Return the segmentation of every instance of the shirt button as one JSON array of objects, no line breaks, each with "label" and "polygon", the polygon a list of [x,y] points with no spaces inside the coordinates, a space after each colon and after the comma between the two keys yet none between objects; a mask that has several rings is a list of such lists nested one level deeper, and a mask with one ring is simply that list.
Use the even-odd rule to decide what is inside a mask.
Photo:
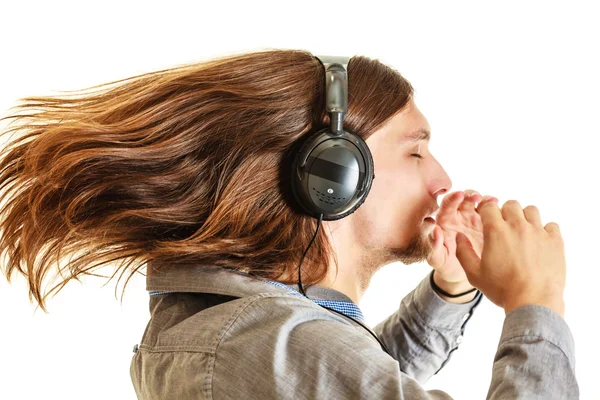
[{"label": "shirt button", "polygon": [[462,343],[463,339],[463,336],[461,335],[456,339],[458,340],[456,340],[458,344]]}]

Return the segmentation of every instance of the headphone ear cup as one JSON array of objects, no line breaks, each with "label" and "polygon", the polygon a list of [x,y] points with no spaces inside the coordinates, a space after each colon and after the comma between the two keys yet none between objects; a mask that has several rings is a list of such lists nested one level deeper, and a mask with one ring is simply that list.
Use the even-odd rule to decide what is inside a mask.
[{"label": "headphone ear cup", "polygon": [[[325,128],[314,133],[307,137],[301,145],[298,151],[296,152],[293,164],[293,174],[295,173],[298,178],[300,177],[296,173],[300,162],[306,158],[312,153],[313,149],[311,146],[315,138],[324,133],[328,133],[328,128]],[[297,182],[299,183],[299,178]]]},{"label": "headphone ear cup", "polygon": [[340,219],[353,213],[364,203],[371,189],[372,183],[375,177],[374,170],[374,164],[372,154],[369,149],[367,144],[357,135],[353,133],[350,133],[351,136],[364,144],[366,151],[362,151],[359,146],[358,150],[365,161],[365,175],[363,180],[364,188],[358,197],[358,201],[352,208],[336,219]]},{"label": "headphone ear cup", "polygon": [[[313,134],[301,145],[294,158],[291,171],[292,189],[295,200],[302,208],[306,214],[316,218],[323,214],[323,220],[337,220],[351,214],[363,204],[370,190],[374,174],[374,167],[371,153],[365,142],[358,135],[345,130],[342,136],[334,134],[327,128]],[[322,164],[316,168],[326,175],[330,174],[336,177],[331,177],[299,170],[299,167],[318,147],[322,148],[311,162],[305,164],[314,171],[314,162]],[[330,184],[338,186],[339,196],[345,193],[344,199],[349,198],[344,207],[331,207],[341,197],[330,197],[326,192],[332,193]],[[352,172],[347,176],[335,176],[337,172],[342,174],[357,170],[365,169],[360,180],[361,173],[355,178],[351,178]],[[316,193],[311,194],[306,182],[311,176],[317,189],[313,188]],[[354,187],[346,185],[353,179],[357,179]],[[329,147],[322,145],[326,142],[334,140]],[[325,163],[327,170],[323,170],[323,163]]]},{"label": "headphone ear cup", "polygon": [[[298,169],[302,160],[304,160],[312,153],[313,149],[311,145],[316,137],[328,131],[329,129],[325,128],[314,133],[305,139],[298,150],[295,154],[291,170],[291,183],[293,196],[299,206],[300,205],[304,212],[309,215],[314,217],[313,212],[310,206],[305,203],[304,199],[301,195],[301,192],[304,192],[303,182],[302,181]],[[318,218],[318,215],[314,218]]]}]

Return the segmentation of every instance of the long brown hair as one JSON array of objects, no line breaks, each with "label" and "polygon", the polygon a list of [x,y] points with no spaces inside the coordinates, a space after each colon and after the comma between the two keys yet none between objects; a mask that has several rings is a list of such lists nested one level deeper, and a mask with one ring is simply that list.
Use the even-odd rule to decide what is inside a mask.
[{"label": "long brown hair", "polygon": [[[272,49],[250,53],[230,55],[202,62],[151,72],[60,95],[24,97],[11,114],[0,120],[12,120],[0,135],[17,134],[0,153],[0,255],[8,255],[8,261],[0,264],[9,282],[15,269],[28,279],[30,302],[33,297],[46,313],[45,298],[82,274],[105,277],[89,272],[105,264],[121,260],[109,282],[119,270],[130,270],[123,292],[131,276],[152,259],[164,265],[196,263],[219,265],[275,281],[284,276],[293,277],[301,258],[315,232],[317,220],[303,214],[293,202],[288,177],[293,153],[306,136],[329,125],[325,104],[324,68],[308,51]],[[343,126],[365,139],[406,106],[413,96],[413,86],[396,71],[376,60],[356,55],[348,63],[348,110]],[[329,260],[336,257],[322,229],[303,262],[303,283],[307,287],[325,278]],[[42,297],[42,281],[52,268],[64,278]],[[59,264],[64,257],[77,255],[64,267]]]}]

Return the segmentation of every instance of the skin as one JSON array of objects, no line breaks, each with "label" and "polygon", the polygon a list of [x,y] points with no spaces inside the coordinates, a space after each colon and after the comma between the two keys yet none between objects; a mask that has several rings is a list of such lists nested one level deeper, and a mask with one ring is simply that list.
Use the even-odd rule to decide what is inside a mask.
[{"label": "skin", "polygon": [[[337,256],[339,269],[337,276],[334,261],[330,260],[328,275],[318,285],[334,289],[345,294],[358,305],[373,276],[381,267],[393,262],[411,264],[426,261],[436,270],[434,277],[436,284],[450,293],[460,293],[472,288],[456,256],[455,234],[460,231],[468,236],[480,257],[483,244],[483,229],[480,218],[475,209],[477,202],[485,199],[474,190],[460,191],[448,194],[452,184],[450,177],[428,149],[429,140],[401,143],[407,134],[423,128],[431,131],[428,121],[412,101],[403,111],[397,114],[366,140],[373,157],[376,177],[366,200],[353,214],[336,221],[323,221],[322,226],[330,240]],[[431,210],[437,208],[439,195],[445,195],[434,224],[423,221]],[[471,295],[460,301],[445,299],[454,302],[470,302]],[[465,198],[465,194],[475,193],[474,198]],[[424,159],[419,159],[411,154],[420,154]]]}]

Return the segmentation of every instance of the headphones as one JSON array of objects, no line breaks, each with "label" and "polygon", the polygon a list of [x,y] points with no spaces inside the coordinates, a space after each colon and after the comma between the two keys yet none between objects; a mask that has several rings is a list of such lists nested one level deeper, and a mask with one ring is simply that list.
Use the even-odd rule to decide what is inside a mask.
[{"label": "headphones", "polygon": [[306,214],[318,219],[322,213],[322,220],[335,220],[340,219],[356,211],[365,200],[371,188],[372,182],[375,177],[372,155],[367,145],[362,138],[352,132],[343,129],[343,120],[348,108],[348,91],[347,68],[349,57],[325,56],[314,56],[325,66],[326,76],[326,109],[331,115],[331,126],[315,133],[309,137],[296,154],[292,166],[292,175],[291,179],[293,195]]},{"label": "headphones", "polygon": [[[308,298],[302,286],[301,277],[302,260],[316,237],[322,220],[338,220],[351,214],[363,204],[371,188],[372,182],[375,177],[372,155],[365,141],[353,132],[343,129],[343,118],[348,108],[348,91],[347,68],[349,57],[327,56],[315,56],[326,69],[326,110],[331,114],[331,126],[318,131],[309,137],[294,156],[291,172],[291,184],[294,197],[306,214],[319,220],[316,233],[300,261],[298,286],[303,295]],[[364,324],[334,309],[322,305],[320,306],[348,318],[365,328],[379,343],[384,351],[392,356],[390,352],[375,334]]]}]

